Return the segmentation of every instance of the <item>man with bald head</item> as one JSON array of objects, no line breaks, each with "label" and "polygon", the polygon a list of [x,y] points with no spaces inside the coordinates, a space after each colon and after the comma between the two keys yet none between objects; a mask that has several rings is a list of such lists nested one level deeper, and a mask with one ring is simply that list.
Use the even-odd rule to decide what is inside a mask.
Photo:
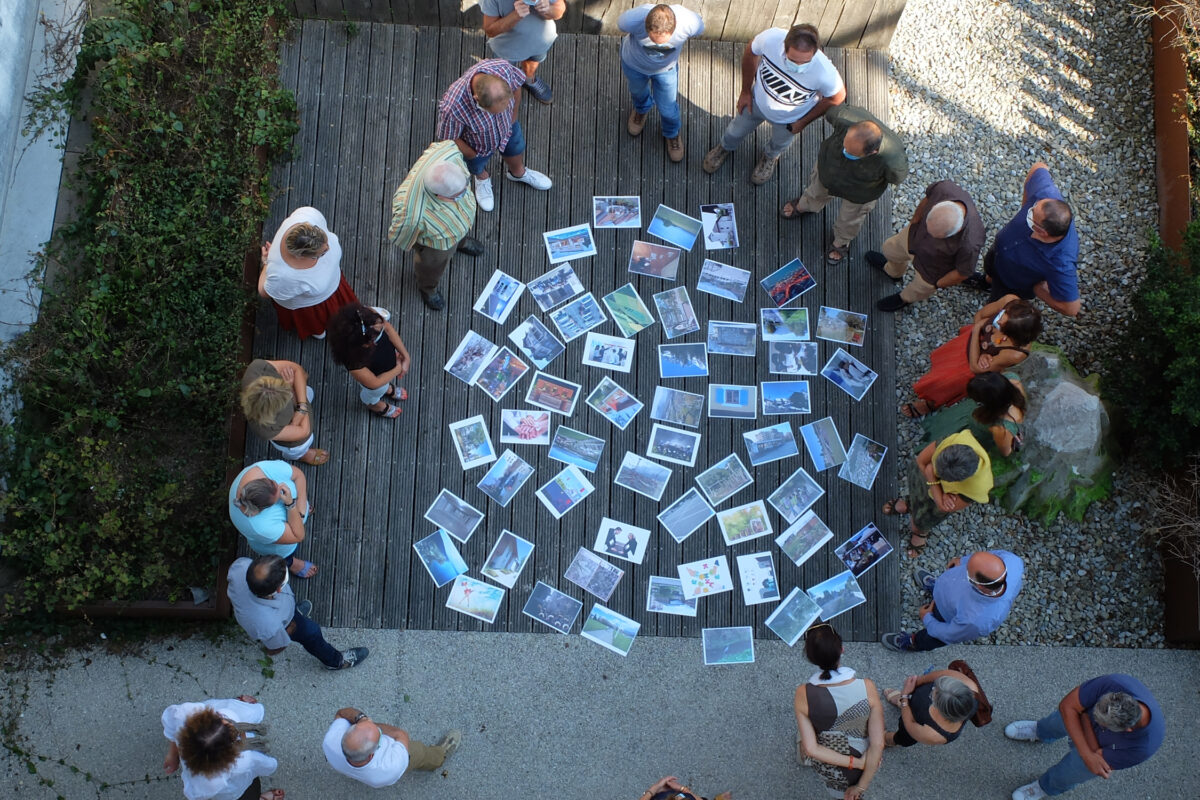
[{"label": "man with bald head", "polygon": [[323,739],[323,752],[330,766],[336,771],[373,788],[383,788],[395,784],[408,769],[431,771],[441,766],[446,758],[458,748],[462,738],[460,731],[452,730],[434,747],[410,738],[407,732],[397,727],[374,721],[365,713],[356,708],[347,707],[339,710]]},{"label": "man with bald head", "polygon": [[882,243],[881,251],[868,251],[863,257],[870,266],[882,271],[894,280],[901,281],[911,265],[915,268],[912,279],[903,290],[879,301],[876,308],[886,312],[896,312],[910,304],[928,299],[939,289],[957,285],[973,274],[986,236],[986,228],[970,196],[959,186],[948,179],[930,184],[906,227]]},{"label": "man with bald head", "polygon": [[916,570],[915,576],[922,589],[932,595],[932,600],[921,607],[919,613],[925,628],[915,633],[885,633],[880,642],[890,649],[902,652],[931,650],[950,644],[971,641],[991,634],[1001,626],[1011,611],[1022,586],[1024,566],[1022,559],[1007,550],[976,551],[967,558],[957,557],[948,562],[946,571],[939,577],[923,569]]}]

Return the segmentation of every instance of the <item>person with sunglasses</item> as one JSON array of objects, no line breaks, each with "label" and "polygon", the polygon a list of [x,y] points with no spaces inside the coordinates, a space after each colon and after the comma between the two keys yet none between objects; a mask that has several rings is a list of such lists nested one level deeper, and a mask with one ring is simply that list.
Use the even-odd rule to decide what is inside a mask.
[{"label": "person with sunglasses", "polygon": [[[697,795],[688,787],[681,784],[675,776],[666,776],[655,783],[640,796],[639,800],[706,800]],[[731,800],[733,795],[729,792],[724,792],[717,795],[713,800]]]}]

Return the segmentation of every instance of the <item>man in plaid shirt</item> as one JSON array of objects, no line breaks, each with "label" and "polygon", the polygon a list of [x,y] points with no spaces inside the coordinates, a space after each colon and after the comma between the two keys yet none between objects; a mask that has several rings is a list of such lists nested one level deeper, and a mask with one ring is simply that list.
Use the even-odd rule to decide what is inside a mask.
[{"label": "man in plaid shirt", "polygon": [[525,138],[516,114],[520,98],[519,90],[526,78],[522,70],[501,59],[485,59],[470,68],[452,84],[440,100],[436,138],[440,140],[452,140],[462,153],[469,171],[475,178],[475,194],[480,210],[493,211],[495,204],[491,179],[486,167],[493,152],[500,152],[506,167],[508,179],[526,184],[540,190],[548,190],[553,184],[546,174],[524,167]]}]

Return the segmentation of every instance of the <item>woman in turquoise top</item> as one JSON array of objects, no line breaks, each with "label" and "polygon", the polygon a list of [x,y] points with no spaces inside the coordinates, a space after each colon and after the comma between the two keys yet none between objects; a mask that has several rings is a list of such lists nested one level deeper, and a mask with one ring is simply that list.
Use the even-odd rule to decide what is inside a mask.
[{"label": "woman in turquoise top", "polygon": [[1014,372],[982,373],[972,378],[967,387],[967,396],[978,404],[971,415],[975,420],[988,428],[1000,454],[1006,457],[1020,450],[1023,441],[1026,399],[1023,387]]},{"label": "woman in turquoise top", "polygon": [[252,551],[261,555],[279,555],[285,559],[292,573],[298,577],[309,578],[316,574],[317,565],[292,556],[298,545],[305,537],[305,525],[310,509],[306,488],[306,478],[299,469],[284,461],[273,460],[259,462],[242,470],[230,487],[228,505],[231,522],[246,539]]}]

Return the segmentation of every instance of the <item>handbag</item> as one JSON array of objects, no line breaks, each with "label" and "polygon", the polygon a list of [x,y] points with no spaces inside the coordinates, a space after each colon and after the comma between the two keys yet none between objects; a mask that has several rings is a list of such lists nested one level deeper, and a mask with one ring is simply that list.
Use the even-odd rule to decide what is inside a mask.
[{"label": "handbag", "polygon": [[993,707],[988,699],[980,681],[965,660],[958,659],[953,661],[948,665],[948,669],[960,672],[975,683],[979,690],[975,692],[975,698],[977,702],[977,711],[970,719],[975,727],[983,727],[991,722]]}]

